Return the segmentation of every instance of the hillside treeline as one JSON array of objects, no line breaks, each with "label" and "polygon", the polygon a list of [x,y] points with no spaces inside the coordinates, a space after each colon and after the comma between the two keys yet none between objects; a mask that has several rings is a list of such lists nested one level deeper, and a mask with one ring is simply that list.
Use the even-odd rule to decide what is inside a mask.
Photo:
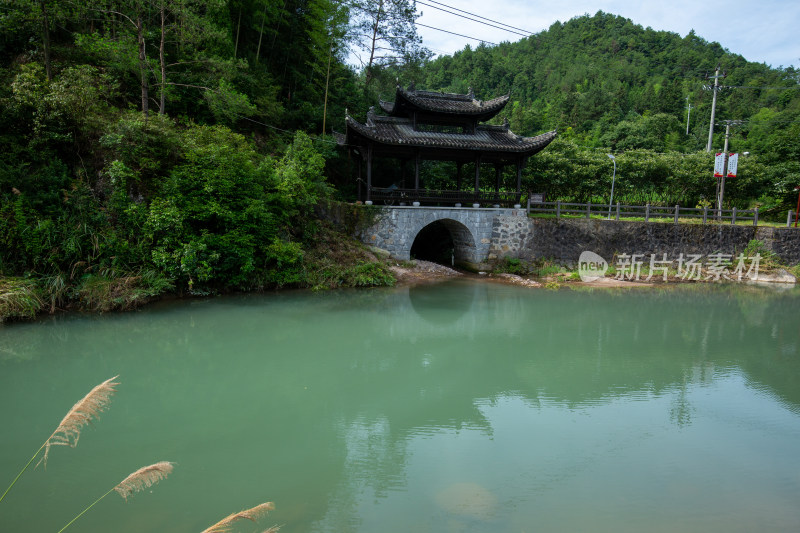
[{"label": "hillside treeline", "polygon": [[[707,89],[718,65],[725,75],[717,99],[715,132],[711,152],[723,151],[725,120],[743,121],[732,129],[728,151],[750,154],[740,160],[739,178],[726,185],[726,204],[742,208],[757,205],[782,217],[797,198],[792,188],[800,184],[800,74],[794,67],[774,68],[751,62],[691,32],[686,37],[642,27],[625,18],[600,12],[553,24],[548,29],[514,43],[465,48],[451,56],[440,57],[408,72],[419,88],[467,93],[470,86],[479,98],[489,99],[510,92],[512,100],[496,121],[508,119],[513,132],[529,136],[558,128],[561,140],[530,160],[525,179],[530,189],[549,193],[549,197],[584,201],[608,195],[612,165],[605,153],[617,154],[622,202],[696,203],[714,198],[713,155],[705,155],[713,92]],[[394,90],[390,76],[382,90],[387,99]],[[690,114],[687,127],[687,104],[692,106]]]}]

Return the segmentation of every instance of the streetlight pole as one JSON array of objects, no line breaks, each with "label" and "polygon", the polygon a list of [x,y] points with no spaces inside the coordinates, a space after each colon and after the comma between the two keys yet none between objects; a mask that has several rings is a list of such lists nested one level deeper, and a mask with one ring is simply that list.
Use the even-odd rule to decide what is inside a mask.
[{"label": "streetlight pole", "polygon": [[614,167],[612,178],[612,183],[610,200],[609,205],[608,219],[610,219],[613,200],[614,186],[615,180],[616,166],[616,162],[615,157],[611,153],[606,155],[612,160]]}]

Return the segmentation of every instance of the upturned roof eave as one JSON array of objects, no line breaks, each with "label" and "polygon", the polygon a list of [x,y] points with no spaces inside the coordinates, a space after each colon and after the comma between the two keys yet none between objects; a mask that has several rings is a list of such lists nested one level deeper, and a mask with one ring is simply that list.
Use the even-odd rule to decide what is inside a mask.
[{"label": "upturned roof eave", "polygon": [[348,130],[346,135],[347,143],[352,143],[352,132],[375,143],[389,146],[413,148],[460,151],[489,152],[502,152],[512,154],[532,155],[544,149],[557,135],[556,129],[533,137],[519,137],[508,131],[509,143],[489,143],[473,135],[464,135],[462,139],[438,139],[433,135],[423,139],[402,138],[399,134],[397,138],[383,137],[373,127],[360,123],[348,116],[346,121]]},{"label": "upturned roof eave", "polygon": [[[472,94],[463,95],[455,93],[438,93],[430,91],[407,90],[397,85],[394,103],[380,102],[381,109],[394,116],[401,116],[406,109],[447,116],[479,117],[482,121],[491,119],[505,107],[510,98],[510,93],[487,101],[476,100]],[[444,102],[459,102],[467,107],[463,109],[448,109],[431,104],[437,100]]]}]

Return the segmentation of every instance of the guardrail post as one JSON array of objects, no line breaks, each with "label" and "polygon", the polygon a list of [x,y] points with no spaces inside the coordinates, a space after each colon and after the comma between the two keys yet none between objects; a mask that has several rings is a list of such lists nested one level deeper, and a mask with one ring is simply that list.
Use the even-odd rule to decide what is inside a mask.
[{"label": "guardrail post", "polygon": [[619,221],[620,219],[620,204],[621,203],[617,202],[616,207],[616,221]]},{"label": "guardrail post", "polygon": [[758,225],[758,207],[756,207],[754,211],[754,214],[753,225],[756,226]]},{"label": "guardrail post", "polygon": [[589,202],[585,205],[587,205],[586,218],[588,219],[590,218],[591,210],[591,202]]},{"label": "guardrail post", "polygon": [[645,222],[649,222],[650,205],[649,202],[646,205],[645,218]]},{"label": "guardrail post", "polygon": [[531,209],[531,202],[530,193],[527,199],[527,215],[530,215]]},{"label": "guardrail post", "polygon": [[707,222],[707,216],[708,208],[709,207],[705,206],[703,208],[703,224],[705,225]]},{"label": "guardrail post", "polygon": [[735,225],[736,220],[737,208],[734,206],[732,210],[732,216],[731,225]]},{"label": "guardrail post", "polygon": [[561,201],[559,200],[557,200],[556,211],[557,219],[560,219],[561,209]]},{"label": "guardrail post", "polygon": [[677,224],[678,224],[679,212],[679,205],[676,205],[675,208],[674,223]]}]

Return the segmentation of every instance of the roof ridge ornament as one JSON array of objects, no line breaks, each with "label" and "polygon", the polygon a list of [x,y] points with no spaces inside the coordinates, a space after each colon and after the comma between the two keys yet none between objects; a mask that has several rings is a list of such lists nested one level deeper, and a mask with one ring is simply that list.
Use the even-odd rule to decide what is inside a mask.
[{"label": "roof ridge ornament", "polygon": [[472,99],[475,100],[475,95],[472,86],[469,86],[467,95]]}]

